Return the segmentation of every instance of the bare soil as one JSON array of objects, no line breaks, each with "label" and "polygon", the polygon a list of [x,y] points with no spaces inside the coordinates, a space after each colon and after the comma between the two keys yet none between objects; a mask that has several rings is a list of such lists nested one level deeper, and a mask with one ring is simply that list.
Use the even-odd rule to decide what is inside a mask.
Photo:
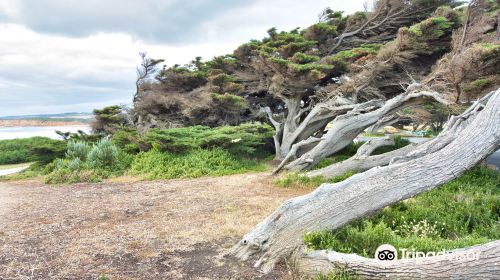
[{"label": "bare soil", "polygon": [[220,177],[163,181],[135,181],[129,178],[98,184],[79,184],[63,186],[49,186],[36,182],[0,183],[0,279],[97,279],[101,273],[112,279],[283,279],[291,277],[286,265],[280,265],[271,275],[262,275],[248,263],[241,263],[225,255],[228,249],[245,233],[289,197],[300,195],[305,190],[288,190],[273,186],[271,177],[267,172]]}]

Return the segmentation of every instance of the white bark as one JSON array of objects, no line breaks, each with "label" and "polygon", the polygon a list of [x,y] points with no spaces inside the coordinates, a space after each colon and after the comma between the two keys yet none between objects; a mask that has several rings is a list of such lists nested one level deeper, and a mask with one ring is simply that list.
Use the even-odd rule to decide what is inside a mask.
[{"label": "white bark", "polygon": [[497,279],[500,275],[500,240],[490,242],[485,244],[452,251],[454,254],[436,256],[420,258],[404,259],[389,261],[381,261],[376,259],[366,258],[353,254],[345,254],[327,250],[315,251],[311,253],[298,256],[295,262],[295,267],[302,275],[313,277],[321,273],[326,275],[333,270],[341,268],[346,270],[350,273],[358,276],[362,279],[415,279],[419,278],[438,279]]},{"label": "white bark", "polygon": [[368,127],[374,124],[383,117],[403,108],[423,101],[427,98],[431,98],[448,105],[448,101],[444,100],[438,93],[420,90],[420,84],[412,84],[407,89],[405,93],[388,100],[376,110],[372,107],[363,106],[365,103],[357,105],[360,107],[354,109],[343,115],[336,117],[332,123],[332,126],[318,144],[308,152],[304,154],[299,158],[285,165],[283,169],[288,170],[300,171],[309,169],[318,163],[321,159],[329,156],[340,150],[350,144],[355,137]]},{"label": "white bark", "polygon": [[269,272],[276,262],[289,255],[302,244],[302,237],[307,232],[327,229],[332,230],[340,227],[356,219],[364,217],[384,207],[432,189],[457,177],[480,162],[500,147],[500,88],[490,98],[482,110],[476,114],[469,114],[466,127],[448,144],[439,150],[421,157],[404,162],[371,169],[353,176],[346,180],[335,184],[324,184],[310,194],[288,200],[272,214],[260,223],[241,240],[233,249],[232,253],[242,259],[259,252],[260,257],[255,266],[261,266],[265,272]]},{"label": "white bark", "polygon": [[365,171],[374,167],[388,165],[393,158],[402,157],[414,149],[416,145],[414,144],[410,144],[402,148],[379,155],[370,155],[377,147],[394,144],[392,139],[383,138],[379,139],[369,140],[359,148],[357,154],[348,159],[328,166],[323,168],[307,172],[306,175],[310,177],[321,176],[327,178],[343,175],[347,172],[352,171],[356,172]]}]

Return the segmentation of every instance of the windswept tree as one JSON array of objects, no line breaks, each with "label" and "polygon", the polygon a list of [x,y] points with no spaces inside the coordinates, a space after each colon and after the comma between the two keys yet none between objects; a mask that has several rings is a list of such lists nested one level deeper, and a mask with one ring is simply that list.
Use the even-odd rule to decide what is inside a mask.
[{"label": "windswept tree", "polygon": [[[310,169],[322,159],[349,144],[355,136],[368,127],[391,121],[407,109],[422,108],[429,111],[451,112],[445,106],[459,101],[466,102],[468,108],[461,113],[450,117],[437,137],[416,145],[410,145],[381,155],[373,155],[374,149],[393,143],[393,139],[379,139],[365,142],[353,157],[318,170],[309,171],[305,176],[323,176],[327,178],[349,171],[360,172],[348,179],[334,184],[324,184],[309,194],[288,200],[273,213],[258,224],[233,248],[232,253],[242,259],[257,255],[256,266],[267,272],[280,260],[291,257],[298,271],[312,277],[320,273],[326,274],[339,267],[367,279],[391,278],[404,279],[423,277],[446,279],[459,279],[469,277],[495,278],[500,271],[500,241],[495,241],[459,250],[463,252],[481,252],[481,258],[472,262],[461,259],[451,260],[439,256],[416,260],[399,260],[387,264],[350,254],[343,254],[332,251],[303,251],[302,236],[309,231],[335,230],[353,221],[367,216],[390,205],[437,187],[455,178],[482,161],[500,148],[500,70],[500,46],[498,40],[498,5],[490,1],[472,1],[465,12],[440,6],[430,17],[410,26],[400,28],[395,38],[380,48],[372,59],[364,59],[361,70],[349,63],[350,73],[339,85],[325,86],[326,97],[314,105],[304,120],[313,114],[315,108],[326,108],[331,111],[345,110],[332,119],[331,126],[321,134],[316,134],[292,145],[291,151],[278,168],[300,171]],[[469,102],[456,86],[474,93],[475,102]],[[467,20],[461,21],[465,13]],[[434,121],[438,126],[440,119]]]},{"label": "windswept tree", "polygon": [[141,59],[141,64],[136,69],[137,78],[136,79],[136,91],[133,101],[136,102],[139,97],[139,93],[143,84],[148,81],[149,78],[157,73],[158,69],[158,65],[165,61],[162,59],[153,59],[147,56],[147,53],[141,52],[139,55]]}]

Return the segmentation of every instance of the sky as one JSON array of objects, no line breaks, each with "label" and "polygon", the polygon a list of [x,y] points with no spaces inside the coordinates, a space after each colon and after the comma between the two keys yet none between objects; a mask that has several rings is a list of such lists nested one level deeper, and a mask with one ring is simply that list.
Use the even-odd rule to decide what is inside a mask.
[{"label": "sky", "polygon": [[95,108],[118,104],[130,105],[134,91],[135,68],[139,61],[138,52],[146,52],[151,57],[165,59],[167,65],[187,63],[195,57],[202,56],[206,61],[214,56],[231,53],[238,46],[252,39],[262,39],[269,28],[275,27],[279,30],[289,30],[299,27],[305,28],[317,21],[317,15],[326,7],[344,11],[348,14],[363,9],[363,0],[214,0],[5,0],[0,0],[0,116],[76,112],[90,112]]}]

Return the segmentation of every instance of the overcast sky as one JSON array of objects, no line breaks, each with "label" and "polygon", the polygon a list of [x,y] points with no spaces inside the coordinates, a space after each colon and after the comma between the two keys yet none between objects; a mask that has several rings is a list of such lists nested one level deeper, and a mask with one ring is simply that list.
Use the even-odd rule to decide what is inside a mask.
[{"label": "overcast sky", "polygon": [[297,27],[306,27],[317,20],[317,14],[324,8],[329,6],[337,10],[343,10],[349,13],[362,9],[362,0],[191,0],[0,0],[0,116],[32,114],[73,112],[90,112],[94,108],[117,104],[130,104],[134,90],[135,69],[140,51],[146,51],[152,57],[166,59],[167,65],[187,63],[197,55],[209,60],[212,56],[230,53],[239,45],[251,39],[262,39],[270,27],[276,27],[280,30],[290,30]]}]

